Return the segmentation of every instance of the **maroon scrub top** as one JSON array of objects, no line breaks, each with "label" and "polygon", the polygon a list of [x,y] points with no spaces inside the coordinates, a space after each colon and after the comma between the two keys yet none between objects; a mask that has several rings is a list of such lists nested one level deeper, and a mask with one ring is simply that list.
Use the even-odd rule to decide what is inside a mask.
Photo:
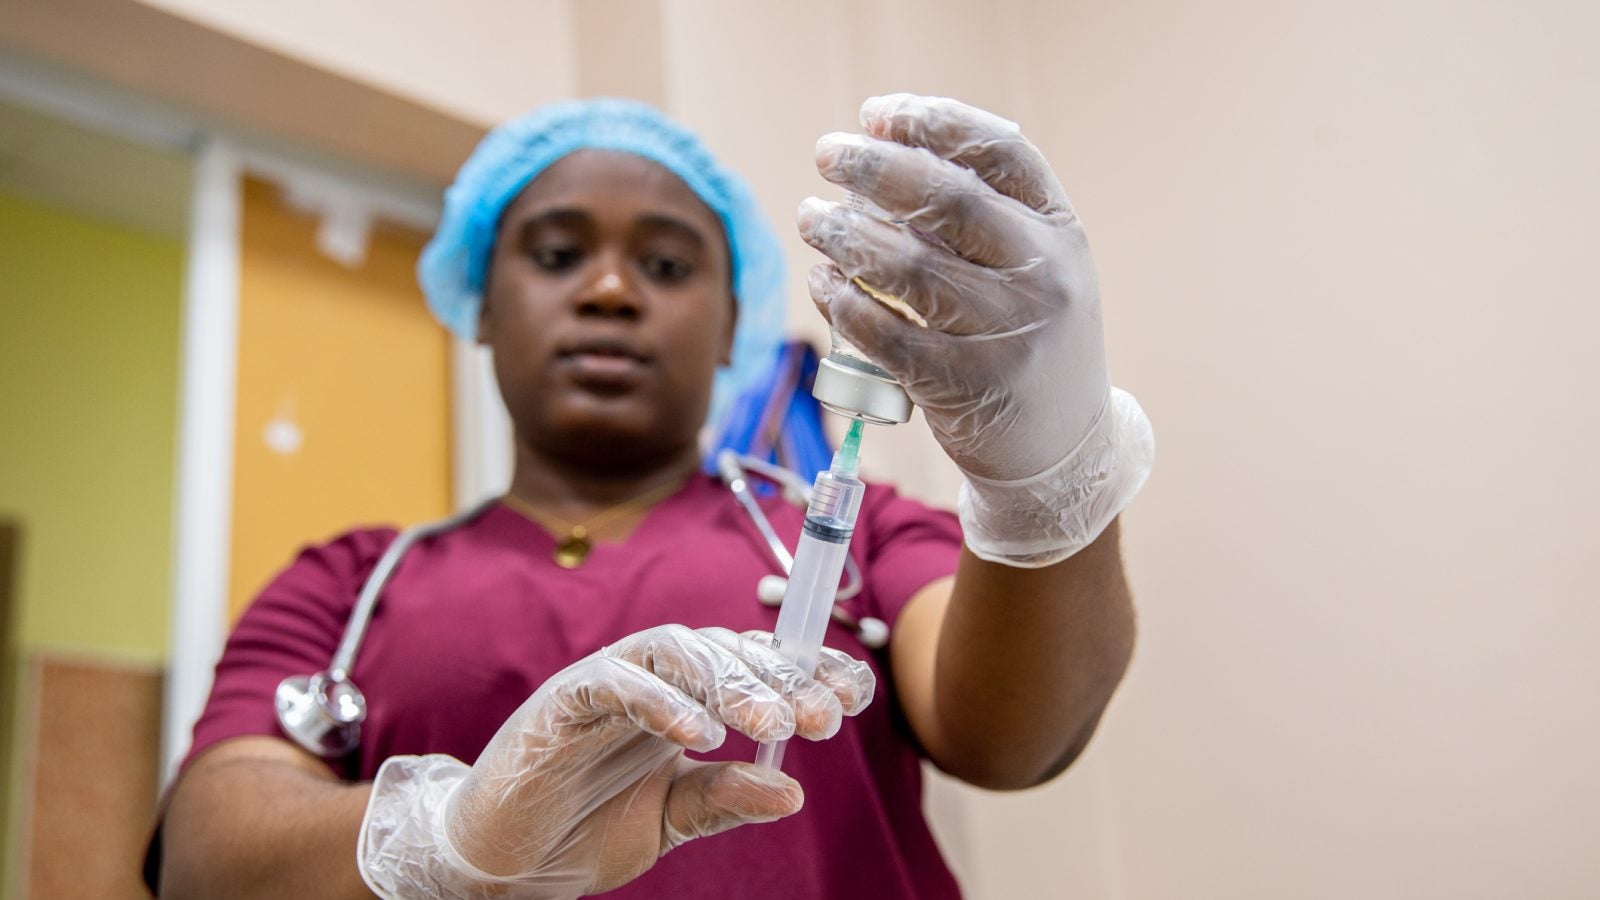
[{"label": "maroon scrub top", "polygon": [[[625,542],[597,544],[580,568],[563,570],[551,558],[556,541],[541,527],[501,504],[455,530],[420,541],[406,553],[382,594],[350,676],[369,702],[358,750],[329,766],[343,779],[370,780],[389,756],[446,753],[471,764],[505,720],[553,673],[627,635],[662,624],[772,630],[778,611],[757,602],[757,580],[779,569],[750,518],[716,479],[700,475],[651,510]],[[870,662],[880,683],[876,700],[829,741],[791,741],[783,766],[806,790],[803,810],[778,822],[741,827],[675,848],[636,881],[603,896],[621,898],[922,898],[960,897],[922,814],[920,755],[895,698],[885,650],[868,650],[847,627],[830,623],[824,643]],[[280,679],[326,668],[364,582],[395,535],[394,529],[357,530],[307,550],[265,588],[239,620],[226,645],[185,765],[219,741],[246,735],[280,736],[272,698]],[[891,624],[918,589],[955,571],[962,538],[955,516],[898,496],[890,486],[868,485],[850,551],[865,576],[865,589],[841,605],[855,617],[873,616]],[[786,546],[794,547],[804,513],[776,497],[761,503]],[[753,761],[756,744],[730,730],[723,746],[696,759]],[[153,842],[146,872],[158,870],[159,832]]]}]

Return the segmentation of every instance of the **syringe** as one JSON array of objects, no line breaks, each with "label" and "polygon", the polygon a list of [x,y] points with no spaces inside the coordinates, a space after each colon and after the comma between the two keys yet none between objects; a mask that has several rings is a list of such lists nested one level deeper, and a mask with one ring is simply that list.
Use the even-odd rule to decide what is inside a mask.
[{"label": "syringe", "polygon": [[[864,491],[863,482],[857,477],[863,421],[854,419],[839,450],[834,455],[829,469],[817,474],[774,633],[774,647],[809,676],[815,671],[848,551],[848,547]],[[786,741],[762,743],[755,762],[763,768],[781,768]]]}]

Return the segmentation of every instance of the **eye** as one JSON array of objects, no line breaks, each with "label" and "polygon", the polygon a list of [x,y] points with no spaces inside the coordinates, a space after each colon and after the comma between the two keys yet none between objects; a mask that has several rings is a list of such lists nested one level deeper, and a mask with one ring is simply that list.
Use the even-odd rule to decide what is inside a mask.
[{"label": "eye", "polygon": [[582,258],[582,250],[575,245],[557,244],[546,244],[533,247],[530,252],[530,256],[541,269],[552,272],[560,272],[572,269]]},{"label": "eye", "polygon": [[686,279],[693,273],[693,266],[688,262],[676,257],[658,254],[646,255],[641,264],[646,275],[653,280],[664,283],[675,283]]}]

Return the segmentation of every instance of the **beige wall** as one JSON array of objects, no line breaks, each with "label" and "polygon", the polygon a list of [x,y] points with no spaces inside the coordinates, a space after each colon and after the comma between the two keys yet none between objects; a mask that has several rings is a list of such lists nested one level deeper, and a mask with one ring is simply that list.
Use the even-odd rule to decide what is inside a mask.
[{"label": "beige wall", "polygon": [[577,87],[573,0],[474,0],[468,3],[449,4],[420,0],[231,0],[225,4],[199,0],[135,0],[381,88],[487,126],[525,110],[531,104],[571,94]]},{"label": "beige wall", "polygon": [[[1100,264],[1113,372],[1152,412],[1162,450],[1154,479],[1127,519],[1127,549],[1144,628],[1137,659],[1097,741],[1073,773],[1038,793],[998,798],[942,787],[933,800],[972,897],[1243,898],[1581,897],[1600,883],[1600,800],[1596,576],[1599,417],[1586,389],[1600,381],[1592,346],[1600,324],[1600,281],[1591,262],[1600,152],[1600,6],[1579,0],[1528,3],[1113,3],[843,1],[754,5],[723,0],[636,3],[661,22],[662,52],[639,77],[754,180],[760,200],[787,235],[795,202],[823,186],[809,170],[815,135],[851,125],[859,97],[888,88],[954,94],[1018,118],[1056,163],[1090,228]],[[487,121],[578,85],[574,47],[595,37],[559,31],[565,4],[494,3],[375,13],[336,23],[326,4],[236,3],[226,12],[186,0],[159,0],[390,87]],[[907,483],[924,495],[948,499],[954,477],[914,428],[874,435],[870,452],[928,461]],[[800,286],[812,255],[791,238],[796,329],[818,334]],[[523,80],[487,77],[511,65],[540,67]]]},{"label": "beige wall", "polygon": [[1595,355],[1600,279],[1592,264],[1600,133],[1600,7],[1579,1],[1530,4],[1236,3],[1198,7],[1176,2],[1041,16],[1019,51],[1041,85],[1057,86],[1034,131],[1062,166],[1097,243],[1116,376],[1148,402],[1162,450],[1148,494],[1130,516],[1129,553],[1144,619],[1140,655],[1098,748],[1119,841],[1118,883],[1129,897],[1585,897],[1600,883],[1600,779],[1593,765],[1600,727],[1595,505],[1600,501]]},{"label": "beige wall", "polygon": [[857,96],[891,88],[955,94],[1017,117],[1056,163],[1096,242],[1115,378],[1143,398],[1156,424],[1161,457],[1147,493],[1128,515],[1127,550],[1143,619],[1138,659],[1094,747],[1075,773],[1036,794],[994,799],[964,791],[939,803],[975,897],[1251,898],[1590,897],[1600,879],[1600,781],[1592,762],[1600,734],[1600,582],[1590,568],[1600,544],[1591,511],[1600,501],[1593,343],[1600,330],[1600,278],[1593,266],[1600,151],[1600,8],[1592,4],[1166,3],[843,4],[751,18],[744,4],[671,3],[668,60],[683,66],[668,98],[753,171],[777,217],[819,182],[805,170],[811,135],[847,122]]}]

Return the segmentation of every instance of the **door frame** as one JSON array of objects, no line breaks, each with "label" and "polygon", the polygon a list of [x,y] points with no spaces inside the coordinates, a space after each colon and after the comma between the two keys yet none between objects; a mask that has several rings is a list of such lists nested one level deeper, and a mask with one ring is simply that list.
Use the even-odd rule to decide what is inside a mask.
[{"label": "door frame", "polygon": [[[430,234],[438,221],[440,198],[434,186],[362,170],[360,163],[234,131],[81,74],[56,70],[0,49],[0,99],[86,129],[188,157],[194,161],[185,252],[180,349],[178,430],[168,657],[163,701],[161,785],[167,786],[187,750],[193,725],[203,708],[226,637],[231,531],[238,335],[241,187],[246,174],[276,182],[298,201],[322,212],[329,227],[380,218]],[[458,510],[507,488],[511,469],[511,426],[495,386],[487,350],[453,337],[451,355],[452,502]]]}]

